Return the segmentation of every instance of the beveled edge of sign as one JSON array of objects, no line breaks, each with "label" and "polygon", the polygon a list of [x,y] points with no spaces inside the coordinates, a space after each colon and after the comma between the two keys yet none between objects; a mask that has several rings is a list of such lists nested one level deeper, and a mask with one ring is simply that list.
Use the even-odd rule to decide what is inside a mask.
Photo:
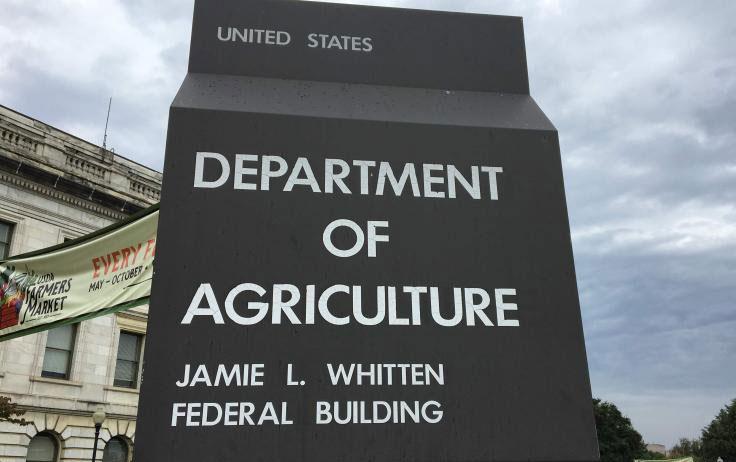
[{"label": "beveled edge of sign", "polygon": [[530,95],[429,89],[376,85],[309,81],[213,74],[188,73],[185,78],[172,104],[172,108],[288,115],[294,116],[437,125],[557,131]]}]

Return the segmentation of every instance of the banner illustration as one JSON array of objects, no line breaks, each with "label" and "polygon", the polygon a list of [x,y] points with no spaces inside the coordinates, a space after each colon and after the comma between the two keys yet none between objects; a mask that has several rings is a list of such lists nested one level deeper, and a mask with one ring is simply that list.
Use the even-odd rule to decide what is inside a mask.
[{"label": "banner illustration", "polygon": [[148,303],[155,255],[158,217],[158,204],[141,212],[121,222],[75,240],[49,248],[13,257],[0,263],[0,341],[44,330]]}]

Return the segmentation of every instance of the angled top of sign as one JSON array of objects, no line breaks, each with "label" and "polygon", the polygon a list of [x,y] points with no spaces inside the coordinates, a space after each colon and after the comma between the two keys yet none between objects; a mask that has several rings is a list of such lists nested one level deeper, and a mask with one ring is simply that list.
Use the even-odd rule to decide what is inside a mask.
[{"label": "angled top of sign", "polygon": [[253,0],[224,2],[197,2],[195,6],[189,66],[189,73],[226,74],[290,79],[521,94],[529,93],[522,19],[515,17],[386,8],[286,0]]}]

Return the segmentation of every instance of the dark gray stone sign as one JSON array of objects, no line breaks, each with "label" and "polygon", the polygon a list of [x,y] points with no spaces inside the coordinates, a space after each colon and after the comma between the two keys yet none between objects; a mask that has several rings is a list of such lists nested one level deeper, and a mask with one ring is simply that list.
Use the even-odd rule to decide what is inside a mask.
[{"label": "dark gray stone sign", "polygon": [[557,132],[529,95],[521,18],[274,0],[196,2],[188,73],[170,111],[157,253],[136,442],[136,461],[428,461],[594,461],[599,459],[565,199]]}]

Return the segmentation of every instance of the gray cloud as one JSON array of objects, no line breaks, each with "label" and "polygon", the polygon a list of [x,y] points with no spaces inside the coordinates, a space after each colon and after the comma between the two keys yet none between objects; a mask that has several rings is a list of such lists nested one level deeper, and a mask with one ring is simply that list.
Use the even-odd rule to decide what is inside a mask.
[{"label": "gray cloud", "polygon": [[12,19],[0,23],[0,100],[5,104],[90,141],[101,144],[108,98],[113,97],[108,144],[119,153],[158,169],[162,166],[168,108],[186,71],[192,2],[98,2],[82,7],[57,2],[40,7],[23,2],[5,1],[2,6],[4,17]]},{"label": "gray cloud", "polygon": [[[595,395],[617,403],[649,441],[671,444],[680,436],[693,437],[736,392],[736,160],[733,153],[736,140],[736,56],[731,49],[736,40],[736,3],[724,0],[705,3],[682,1],[630,1],[604,2],[551,0],[532,2],[490,0],[365,0],[358,3],[524,16],[532,94],[559,129],[593,390]],[[80,7],[57,5],[43,8],[27,2],[0,0],[5,20],[0,25],[0,102],[99,144],[108,95],[115,95],[109,142],[120,153],[156,168],[161,168],[168,106],[185,72],[192,1],[112,1]]]}]

